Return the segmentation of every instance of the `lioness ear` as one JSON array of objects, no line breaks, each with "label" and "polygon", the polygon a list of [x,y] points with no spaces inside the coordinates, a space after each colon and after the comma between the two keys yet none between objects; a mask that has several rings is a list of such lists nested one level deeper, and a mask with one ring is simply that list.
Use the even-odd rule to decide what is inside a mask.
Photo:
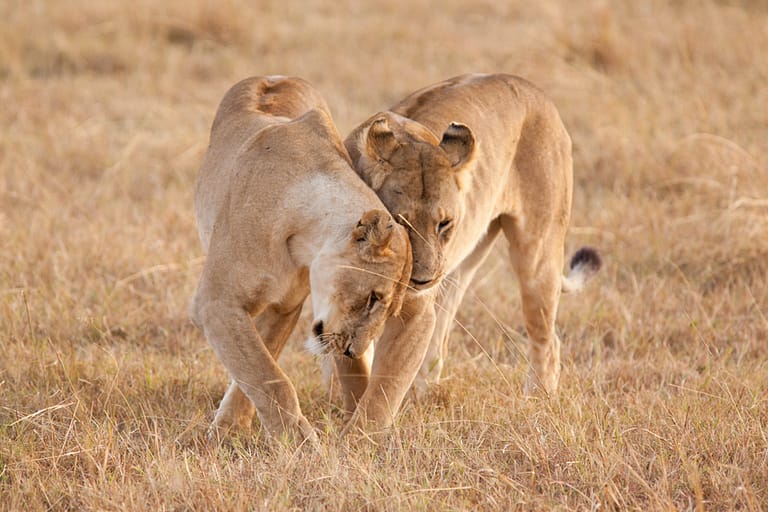
[{"label": "lioness ear", "polygon": [[469,128],[465,125],[457,122],[452,122],[443,134],[440,146],[445,152],[454,168],[464,163],[471,157],[475,147],[475,139],[473,134]]},{"label": "lioness ear", "polygon": [[394,150],[397,146],[397,142],[394,134],[389,125],[389,121],[385,115],[381,115],[373,120],[368,129],[367,136],[367,147],[369,155],[374,156],[380,160],[388,160]]},{"label": "lioness ear", "polygon": [[389,125],[387,114],[380,114],[370,123],[360,142],[361,152],[365,154],[368,161],[358,171],[363,179],[375,191],[379,191],[391,170],[381,164],[387,161],[397,146],[397,140]]},{"label": "lioness ear", "polygon": [[387,211],[379,210],[370,210],[364,213],[357,225],[352,232],[352,241],[357,244],[361,255],[368,261],[374,261],[382,256],[387,255],[387,251],[390,251],[389,246],[395,227],[395,223]]}]

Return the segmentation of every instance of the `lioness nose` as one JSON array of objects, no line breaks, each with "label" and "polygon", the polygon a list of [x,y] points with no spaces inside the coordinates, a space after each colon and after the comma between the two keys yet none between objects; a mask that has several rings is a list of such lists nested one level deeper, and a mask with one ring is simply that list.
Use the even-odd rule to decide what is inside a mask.
[{"label": "lioness nose", "polygon": [[351,345],[347,346],[345,351],[344,354],[346,356],[350,358],[354,358],[354,355],[351,351]]},{"label": "lioness nose", "polygon": [[318,321],[316,322],[315,322],[312,328],[312,332],[316,337],[320,337],[323,333],[323,323],[322,321]]}]

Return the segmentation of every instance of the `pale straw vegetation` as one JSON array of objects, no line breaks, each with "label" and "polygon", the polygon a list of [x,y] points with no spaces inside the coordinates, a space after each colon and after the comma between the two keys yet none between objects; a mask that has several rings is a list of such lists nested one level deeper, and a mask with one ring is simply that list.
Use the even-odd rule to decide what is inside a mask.
[{"label": "pale straw vegetation", "polygon": [[[472,1],[190,1],[2,0],[0,22],[0,510],[765,510],[768,506],[768,5],[760,0]],[[204,434],[227,384],[225,371],[186,314],[203,259],[192,213],[192,187],[218,101],[230,85],[251,74],[285,74],[305,77],[325,94],[342,134],[414,89],[457,74],[474,71],[515,73],[535,82],[556,102],[574,141],[576,187],[568,254],[585,243],[601,250],[605,268],[584,293],[562,299],[558,323],[565,350],[560,396],[545,401],[523,398],[526,345],[516,281],[506,262],[503,242],[481,270],[459,313],[443,381],[418,402],[405,405],[387,444],[338,446],[339,402],[324,386],[316,360],[301,347],[309,326],[305,318],[280,361],[297,387],[303,410],[322,434],[323,454],[268,444],[260,432],[219,448],[208,447]]]}]

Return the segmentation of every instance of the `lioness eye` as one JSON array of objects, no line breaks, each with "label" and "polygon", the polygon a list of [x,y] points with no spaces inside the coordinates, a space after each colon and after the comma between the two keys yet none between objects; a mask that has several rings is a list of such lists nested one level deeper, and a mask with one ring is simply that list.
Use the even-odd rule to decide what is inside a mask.
[{"label": "lioness eye", "polygon": [[381,296],[377,293],[373,291],[372,291],[369,296],[367,301],[366,308],[366,309],[370,311],[375,305],[375,304],[381,300]]},{"label": "lioness eye", "polygon": [[438,233],[442,233],[447,231],[452,225],[452,220],[450,219],[445,219],[439,223],[437,227],[437,229]]}]

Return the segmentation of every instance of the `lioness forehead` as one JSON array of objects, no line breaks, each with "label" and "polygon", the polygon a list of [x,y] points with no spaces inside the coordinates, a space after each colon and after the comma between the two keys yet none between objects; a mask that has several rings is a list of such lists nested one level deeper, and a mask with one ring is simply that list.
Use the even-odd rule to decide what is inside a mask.
[{"label": "lioness forehead", "polygon": [[421,142],[405,143],[400,145],[390,159],[390,164],[394,170],[385,182],[385,187],[391,192],[399,196],[404,196],[421,199],[427,199],[445,185],[451,182],[451,175],[450,164],[440,149],[433,145]]},{"label": "lioness forehead", "polygon": [[430,172],[419,169],[419,170],[400,173],[389,178],[380,192],[381,197],[385,204],[393,213],[396,217],[400,214],[416,214],[422,210],[430,210],[432,205],[440,203],[452,195],[452,189],[454,182],[452,176],[437,172]]}]

